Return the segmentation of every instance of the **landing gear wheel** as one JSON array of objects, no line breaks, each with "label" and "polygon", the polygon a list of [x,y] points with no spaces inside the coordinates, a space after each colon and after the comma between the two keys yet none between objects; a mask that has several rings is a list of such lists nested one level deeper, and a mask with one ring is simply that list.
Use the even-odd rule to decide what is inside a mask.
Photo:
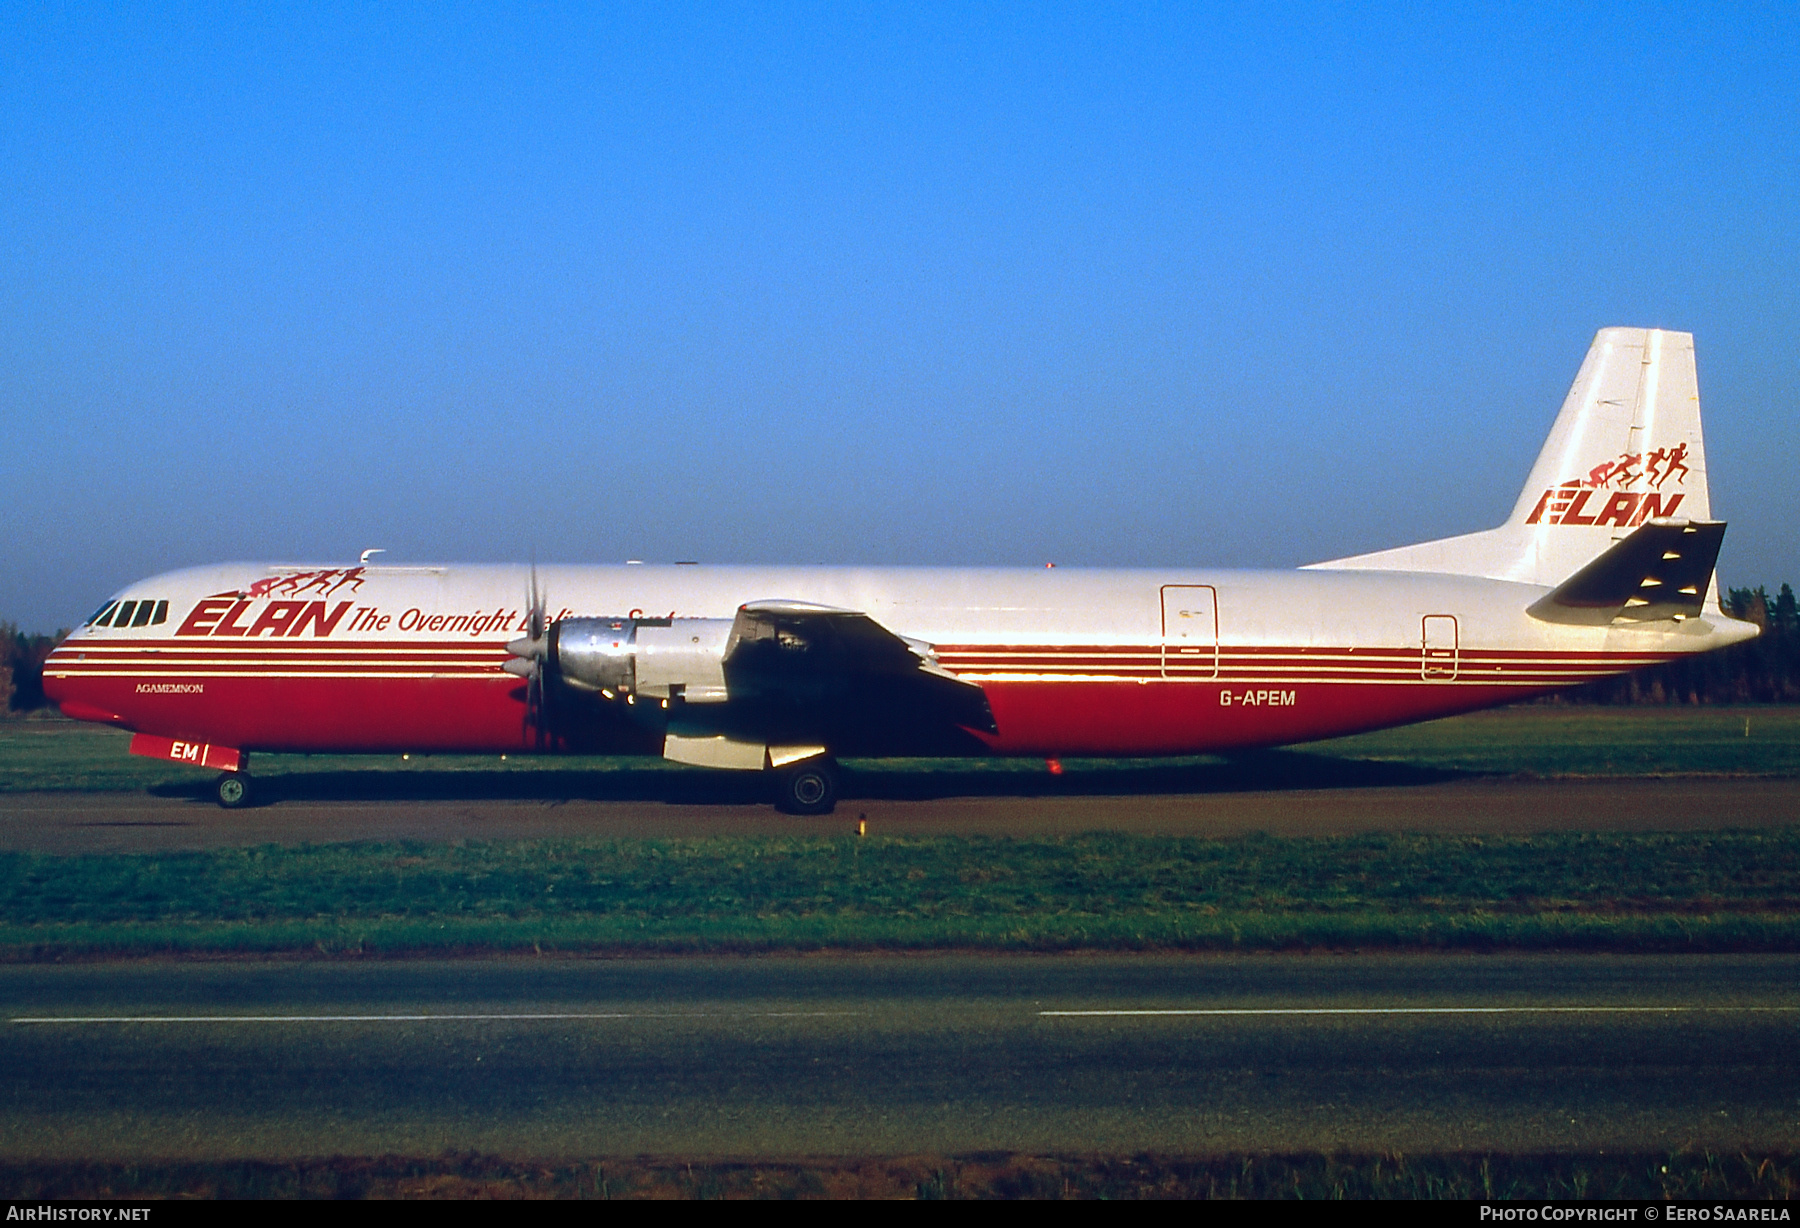
[{"label": "landing gear wheel", "polygon": [[238,809],[249,805],[252,799],[252,786],[251,779],[247,774],[239,772],[228,772],[219,777],[215,786],[216,799],[220,807],[227,809]]},{"label": "landing gear wheel", "polygon": [[832,759],[822,756],[776,771],[776,808],[784,813],[809,816],[830,814],[835,808],[838,790],[838,768]]}]

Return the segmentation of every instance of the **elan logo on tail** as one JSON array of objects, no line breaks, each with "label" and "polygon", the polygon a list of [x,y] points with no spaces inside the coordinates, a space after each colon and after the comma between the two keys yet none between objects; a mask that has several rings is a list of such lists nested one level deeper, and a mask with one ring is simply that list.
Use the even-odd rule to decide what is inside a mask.
[{"label": "elan logo on tail", "polygon": [[[1542,523],[1567,525],[1637,527],[1649,519],[1673,516],[1684,498],[1683,492],[1663,492],[1662,485],[1673,476],[1678,488],[1690,471],[1684,462],[1688,451],[1685,442],[1670,448],[1658,448],[1646,454],[1621,453],[1617,458],[1593,467],[1585,478],[1571,480],[1545,490],[1525,523],[1531,525]],[[1607,496],[1592,515],[1586,509],[1602,491]],[[1637,485],[1641,480],[1650,490],[1614,489]]]}]

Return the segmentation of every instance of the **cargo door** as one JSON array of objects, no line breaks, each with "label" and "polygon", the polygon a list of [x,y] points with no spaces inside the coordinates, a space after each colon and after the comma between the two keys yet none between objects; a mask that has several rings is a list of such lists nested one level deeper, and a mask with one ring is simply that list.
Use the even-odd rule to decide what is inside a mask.
[{"label": "cargo door", "polygon": [[1189,585],[1168,585],[1161,588],[1162,618],[1162,676],[1173,679],[1215,679],[1218,675],[1219,657],[1216,589],[1211,586]]},{"label": "cargo door", "polygon": [[1454,680],[1457,676],[1459,651],[1457,619],[1451,615],[1429,615],[1422,618],[1422,676],[1425,680],[1442,681]]}]

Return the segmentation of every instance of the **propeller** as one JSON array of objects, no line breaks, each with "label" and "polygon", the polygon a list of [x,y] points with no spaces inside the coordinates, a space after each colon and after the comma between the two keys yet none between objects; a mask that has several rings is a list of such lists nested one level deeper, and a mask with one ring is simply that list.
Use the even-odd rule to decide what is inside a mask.
[{"label": "propeller", "polygon": [[525,679],[527,683],[525,720],[540,748],[548,741],[549,733],[545,710],[545,672],[550,650],[546,614],[547,594],[540,588],[534,559],[531,565],[524,636],[509,642],[506,647],[512,657],[501,666],[508,673]]}]

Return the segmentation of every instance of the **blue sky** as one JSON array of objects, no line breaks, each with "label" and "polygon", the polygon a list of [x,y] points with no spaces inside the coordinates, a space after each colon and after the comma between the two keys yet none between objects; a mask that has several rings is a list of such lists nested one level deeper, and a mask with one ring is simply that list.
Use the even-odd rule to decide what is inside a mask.
[{"label": "blue sky", "polygon": [[1620,323],[1696,333],[1715,512],[1732,522],[1720,569],[1727,585],[1800,581],[1793,452],[1800,435],[1800,9],[1770,6],[1121,6],[10,6],[0,10],[0,420],[5,426],[0,616],[36,630],[69,624],[120,583],[175,566],[232,558],[341,560],[383,545],[390,561],[500,559],[1282,566],[1489,526],[1505,517],[1595,328]]}]

